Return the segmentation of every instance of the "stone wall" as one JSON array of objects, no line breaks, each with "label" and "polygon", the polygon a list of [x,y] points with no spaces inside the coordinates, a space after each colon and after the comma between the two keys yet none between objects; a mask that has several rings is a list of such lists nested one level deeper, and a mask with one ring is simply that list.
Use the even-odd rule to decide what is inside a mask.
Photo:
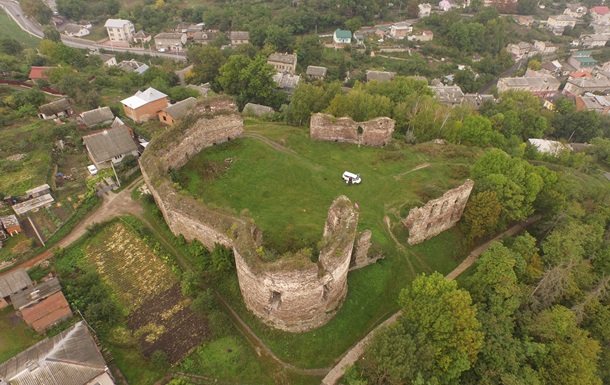
[{"label": "stone wall", "polygon": [[415,207],[411,209],[407,218],[403,220],[404,225],[409,229],[409,234],[408,243],[411,245],[423,242],[454,226],[460,219],[474,184],[473,180],[467,180],[464,184],[454,189],[447,191],[442,197],[429,201],[422,208]]},{"label": "stone wall", "polygon": [[274,327],[293,332],[301,332],[322,326],[334,316],[347,295],[347,275],[357,229],[358,215],[348,198],[341,196],[335,200],[330,208],[323,235],[325,246],[321,248],[318,263],[313,262],[306,256],[296,253],[291,257],[272,262],[264,262],[259,255],[259,248],[262,243],[262,233],[249,219],[234,216],[208,208],[193,198],[178,191],[168,174],[168,169],[182,167],[189,159],[203,149],[221,142],[242,136],[243,130],[243,119],[235,112],[230,109],[227,113],[186,117],[183,121],[152,140],[140,159],[142,174],[171,231],[176,235],[182,235],[188,240],[197,239],[210,249],[217,243],[233,248],[240,289],[248,308],[265,322]]},{"label": "stone wall", "polygon": [[386,145],[390,142],[396,121],[386,117],[382,117],[364,122],[356,122],[348,117],[337,118],[327,114],[317,113],[311,116],[310,125],[310,137],[315,140],[341,142],[345,142],[370,146],[376,146],[381,147]]}]

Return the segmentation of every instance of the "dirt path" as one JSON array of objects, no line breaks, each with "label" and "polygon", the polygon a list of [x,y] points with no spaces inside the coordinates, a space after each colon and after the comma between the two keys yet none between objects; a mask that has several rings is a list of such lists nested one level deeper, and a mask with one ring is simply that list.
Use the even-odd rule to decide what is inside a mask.
[{"label": "dirt path", "polygon": [[[324,378],[322,382],[323,385],[334,385],[344,374],[347,367],[354,364],[362,355],[366,345],[375,334],[376,332],[394,322],[399,318],[402,312],[400,310],[375,328],[361,340],[351,349],[347,353],[341,360]],[[446,279],[455,279],[476,261],[476,260],[493,242],[508,236],[514,235],[522,231],[541,218],[537,216],[531,218],[512,227],[476,248],[472,250],[468,257],[450,273],[446,275]]]},{"label": "dirt path", "polygon": [[[104,201],[101,206],[91,213],[74,227],[71,232],[59,241],[53,248],[58,247],[65,248],[74,242],[83,235],[85,234],[87,227],[95,223],[103,222],[116,216],[126,214],[130,214],[141,217],[143,213],[141,206],[136,202],[131,199],[131,191],[138,183],[142,181],[142,177],[139,177],[117,194],[110,192],[103,196]],[[1,275],[7,274],[21,268],[28,269],[51,257],[53,250],[50,249],[23,263],[13,267]]]},{"label": "dirt path", "polygon": [[284,146],[279,143],[272,140],[262,135],[254,133],[246,132],[243,136],[257,139],[267,144],[277,150],[285,153],[297,156],[299,156],[299,154],[292,150]]},{"label": "dirt path", "polygon": [[406,175],[412,172],[416,171],[429,167],[431,164],[427,162],[417,166],[410,170],[398,175],[397,175],[393,177],[397,180]]}]

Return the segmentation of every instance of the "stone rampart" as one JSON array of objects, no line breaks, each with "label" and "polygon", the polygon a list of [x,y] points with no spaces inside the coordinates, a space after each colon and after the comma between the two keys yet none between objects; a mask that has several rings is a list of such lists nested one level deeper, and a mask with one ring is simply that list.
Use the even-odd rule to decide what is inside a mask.
[{"label": "stone rampart", "polygon": [[248,309],[271,326],[292,332],[301,332],[321,326],[327,322],[336,314],[347,293],[347,276],[355,237],[357,231],[358,215],[348,198],[341,196],[335,200],[330,208],[324,231],[324,242],[317,264],[303,253],[297,252],[291,256],[272,262],[263,261],[261,257],[262,232],[248,219],[230,215],[221,211],[211,209],[177,189],[167,171],[181,167],[193,156],[206,147],[243,136],[243,119],[233,110],[223,110],[219,112],[194,113],[184,118],[182,122],[152,140],[140,160],[143,177],[172,232],[176,235],[182,235],[188,240],[197,239],[210,249],[219,243],[233,248],[240,289]]},{"label": "stone rampart", "polygon": [[407,218],[403,220],[404,225],[409,229],[409,234],[408,243],[411,245],[423,242],[454,226],[460,219],[474,184],[473,180],[467,180],[464,184],[454,189],[447,191],[442,197],[429,201],[423,206],[419,208],[415,207],[411,209]]},{"label": "stone rampart", "polygon": [[337,118],[327,114],[317,113],[311,116],[310,125],[310,135],[312,139],[317,140],[324,141],[345,142],[370,146],[382,147],[388,144],[391,140],[395,125],[395,121],[386,117],[382,117],[363,122],[356,122],[348,117]]}]

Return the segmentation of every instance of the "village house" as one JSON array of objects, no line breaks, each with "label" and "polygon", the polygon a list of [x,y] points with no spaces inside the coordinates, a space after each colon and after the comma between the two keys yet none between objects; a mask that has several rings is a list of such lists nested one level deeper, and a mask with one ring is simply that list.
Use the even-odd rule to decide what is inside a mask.
[{"label": "village house", "polygon": [[185,33],[187,36],[187,40],[190,40],[194,38],[195,33],[200,32],[202,32],[204,28],[204,23],[195,24],[191,23],[180,23],[174,28],[174,32],[179,33]]},{"label": "village house", "polygon": [[374,81],[382,82],[391,80],[396,76],[396,72],[379,71],[375,71],[367,70],[366,73],[366,80],[367,82]]},{"label": "village house", "polygon": [[570,77],[565,85],[563,90],[563,94],[567,95],[576,96],[582,95],[588,92],[594,93],[592,92],[602,93],[606,94],[610,92],[610,80],[603,76],[599,76],[595,77],[588,77],[574,78]]},{"label": "village house", "polygon": [[104,25],[107,31],[109,38],[110,42],[131,42],[135,33],[135,28],[132,22],[128,20],[116,19],[108,19]]},{"label": "village house", "polygon": [[576,110],[579,111],[588,110],[595,111],[601,114],[608,114],[610,111],[610,96],[595,95],[588,93],[582,96],[578,96],[575,98]]},{"label": "village house", "polygon": [[235,46],[243,44],[248,44],[249,42],[249,32],[245,31],[233,31],[229,32],[228,37],[230,41],[232,46]]},{"label": "village house", "polygon": [[443,12],[447,12],[448,11],[452,8],[452,3],[447,0],[441,0],[438,5],[439,10]]},{"label": "village house", "polygon": [[442,104],[454,106],[461,105],[464,100],[464,94],[460,87],[456,85],[452,86],[448,85],[439,84],[430,86],[435,95],[436,99]]},{"label": "village house", "polygon": [[117,67],[123,70],[128,73],[135,72],[141,75],[149,69],[148,65],[144,63],[136,61],[135,59],[130,59],[132,60],[124,60],[117,64]]},{"label": "village house", "polygon": [[534,43],[534,47],[539,53],[544,55],[547,54],[552,54],[556,52],[559,46],[556,44],[546,41],[535,41]]},{"label": "village house", "polygon": [[189,113],[193,107],[197,104],[197,99],[193,97],[188,98],[167,107],[158,112],[159,121],[165,124],[172,126]]},{"label": "village house", "polygon": [[143,44],[151,41],[152,40],[152,36],[148,33],[142,30],[140,30],[134,34],[133,38],[133,42],[136,44]]},{"label": "village house", "polygon": [[429,17],[431,12],[432,6],[428,3],[418,4],[419,11],[418,14],[418,18],[420,18]]},{"label": "village house", "polygon": [[121,101],[124,108],[125,115],[136,122],[146,121],[152,117],[156,116],[157,112],[168,106],[167,95],[151,87],[150,87],[144,91],[139,91],[134,95]]},{"label": "village house", "polygon": [[261,116],[272,113],[275,111],[271,107],[253,103],[247,103],[241,113],[247,116]]},{"label": "village house", "polygon": [[557,156],[562,152],[571,150],[569,144],[564,144],[558,141],[549,140],[533,138],[532,139],[528,139],[527,143],[535,148],[539,152],[550,155]]},{"label": "village house", "polygon": [[605,47],[605,46],[609,39],[609,36],[606,34],[581,34],[580,39],[580,43],[583,47],[588,48]]},{"label": "village house", "polygon": [[70,104],[66,98],[62,98],[41,106],[38,108],[39,112],[39,118],[45,120],[54,119],[62,117],[68,118],[73,112],[72,108]]},{"label": "village house", "polygon": [[316,66],[311,66],[311,65],[307,67],[306,72],[306,76],[307,76],[309,80],[322,80],[326,77],[327,73],[327,69],[326,67]]},{"label": "village house", "polygon": [[581,18],[587,14],[587,8],[584,6],[576,4],[569,4],[562,14],[567,15],[579,19]]},{"label": "village house", "polygon": [[591,18],[592,18],[594,22],[599,22],[603,20],[607,20],[610,16],[610,9],[606,6],[595,6],[591,8],[590,12]]},{"label": "village house", "polygon": [[71,385],[114,385],[114,379],[84,321],[81,321],[55,336],[43,340],[0,365],[0,384],[23,385],[48,385],[52,384]]},{"label": "village house", "polygon": [[409,23],[405,22],[399,22],[401,23],[396,23],[390,26],[389,36],[393,38],[394,39],[401,40],[403,39],[413,31],[413,27]]},{"label": "village house", "polygon": [[37,66],[31,66],[31,69],[29,75],[28,74],[29,79],[35,82],[42,79],[47,79],[49,70],[53,69],[58,67]]},{"label": "village house", "polygon": [[585,68],[592,68],[596,66],[598,62],[591,57],[591,51],[577,51],[572,54],[568,60],[568,63],[573,66],[577,70]]},{"label": "village house", "polygon": [[285,92],[290,95],[294,90],[300,81],[300,76],[296,75],[286,72],[278,72],[272,77],[277,86],[277,88]]},{"label": "village house", "polygon": [[528,91],[537,96],[546,97],[554,96],[558,91],[561,83],[555,77],[546,75],[547,76],[523,77],[516,77],[500,78],[497,84],[498,92],[502,93],[511,90]]},{"label": "village house", "polygon": [[164,33],[166,32],[157,34],[154,38],[155,44],[155,48],[159,51],[167,50],[168,51],[176,51],[181,52],[183,49],[187,41],[187,35],[184,33]]},{"label": "village house", "polygon": [[419,41],[421,42],[432,41],[434,36],[433,32],[429,30],[424,30],[418,35],[411,35],[406,38],[410,41]]},{"label": "village house", "polygon": [[111,66],[117,66],[117,63],[116,56],[109,54],[103,54],[101,53],[98,55],[102,61],[103,65],[106,66],[110,67]]},{"label": "village house", "polygon": [[523,57],[528,57],[532,56],[537,53],[537,49],[531,44],[526,42],[521,42],[517,44],[508,44],[507,49],[508,52],[512,53],[515,60],[521,59]]},{"label": "village house", "polygon": [[574,17],[562,14],[562,15],[549,16],[547,20],[547,26],[554,34],[558,35],[562,35],[565,28],[568,27],[574,28],[579,19],[574,18]]},{"label": "village house", "polygon": [[10,296],[19,292],[34,284],[25,270],[22,268],[0,276],[0,310],[6,307],[11,303]]},{"label": "village house", "polygon": [[138,156],[137,146],[132,137],[129,130],[123,126],[119,127],[108,129],[89,135],[83,136],[83,141],[88,155],[93,164],[99,169],[110,167],[110,164],[117,164],[121,162],[126,155]]},{"label": "village house", "polygon": [[276,52],[271,54],[268,58],[267,63],[273,66],[277,72],[286,72],[292,74],[296,73],[297,59],[297,54],[279,53]]},{"label": "village house", "polygon": [[333,33],[333,42],[335,46],[335,48],[341,47],[345,47],[347,45],[351,44],[352,36],[352,32],[348,30],[346,30],[336,29]]},{"label": "village house", "polygon": [[4,216],[0,216],[0,227],[4,229],[9,236],[14,236],[22,233],[22,229],[16,216],[14,215],[8,215]]},{"label": "village house", "polygon": [[84,26],[83,25],[79,25],[72,23],[70,23],[65,26],[63,33],[68,36],[79,37],[85,36],[90,34],[90,30]]},{"label": "village house", "polygon": [[193,39],[193,43],[205,45],[209,44],[217,39],[218,35],[218,31],[204,31],[200,32],[196,32],[194,35]]},{"label": "village house", "polygon": [[99,107],[95,109],[83,112],[79,115],[78,120],[83,124],[88,127],[94,126],[98,124],[103,124],[110,123],[115,119],[110,107],[105,107]]},{"label": "village house", "polygon": [[513,19],[516,23],[522,26],[526,26],[527,27],[531,26],[534,22],[534,18],[530,16],[526,16],[521,15],[517,16],[514,16]]},{"label": "village house", "polygon": [[44,281],[37,285],[32,286],[11,295],[11,302],[14,308],[27,324],[40,334],[44,333],[56,325],[72,317],[72,311],[61,290],[61,287],[57,278],[53,277]]},{"label": "village house", "polygon": [[388,35],[389,33],[389,29],[387,26],[379,25],[377,26],[375,26],[375,35],[377,35],[380,39],[381,40],[385,39]]}]

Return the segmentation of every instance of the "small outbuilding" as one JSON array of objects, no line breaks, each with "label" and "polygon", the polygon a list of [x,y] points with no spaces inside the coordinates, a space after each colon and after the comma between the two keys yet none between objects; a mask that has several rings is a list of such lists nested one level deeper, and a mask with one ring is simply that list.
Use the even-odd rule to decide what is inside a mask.
[{"label": "small outbuilding", "polygon": [[98,107],[98,108],[91,110],[83,112],[79,115],[79,119],[85,126],[90,127],[99,124],[111,123],[114,119],[114,115],[109,107]]},{"label": "small outbuilding", "polygon": [[25,269],[19,269],[0,276],[0,309],[4,308],[11,303],[11,296],[33,285],[33,283]]},{"label": "small outbuilding", "polygon": [[66,117],[70,116],[73,112],[72,108],[70,104],[66,98],[62,98],[41,106],[39,108],[39,112],[38,117],[44,120],[54,119],[62,117]]},{"label": "small outbuilding", "polygon": [[160,121],[165,124],[172,126],[189,113],[192,109],[197,103],[197,99],[193,97],[188,98],[167,107],[158,112],[158,116]]},{"label": "small outbuilding", "polygon": [[311,80],[322,80],[326,77],[327,73],[327,69],[326,67],[318,66],[311,66],[311,65],[307,67],[306,72],[307,77]]},{"label": "small outbuilding", "polygon": [[100,132],[95,133],[83,137],[83,141],[90,159],[98,169],[109,167],[111,161],[114,165],[120,163],[126,155],[138,156],[137,145],[133,139],[128,129],[124,126],[120,126],[112,129],[106,129]]},{"label": "small outbuilding", "polygon": [[22,228],[20,226],[18,219],[15,215],[9,215],[5,216],[0,216],[0,225],[8,235],[12,236],[17,235],[22,232]]}]

